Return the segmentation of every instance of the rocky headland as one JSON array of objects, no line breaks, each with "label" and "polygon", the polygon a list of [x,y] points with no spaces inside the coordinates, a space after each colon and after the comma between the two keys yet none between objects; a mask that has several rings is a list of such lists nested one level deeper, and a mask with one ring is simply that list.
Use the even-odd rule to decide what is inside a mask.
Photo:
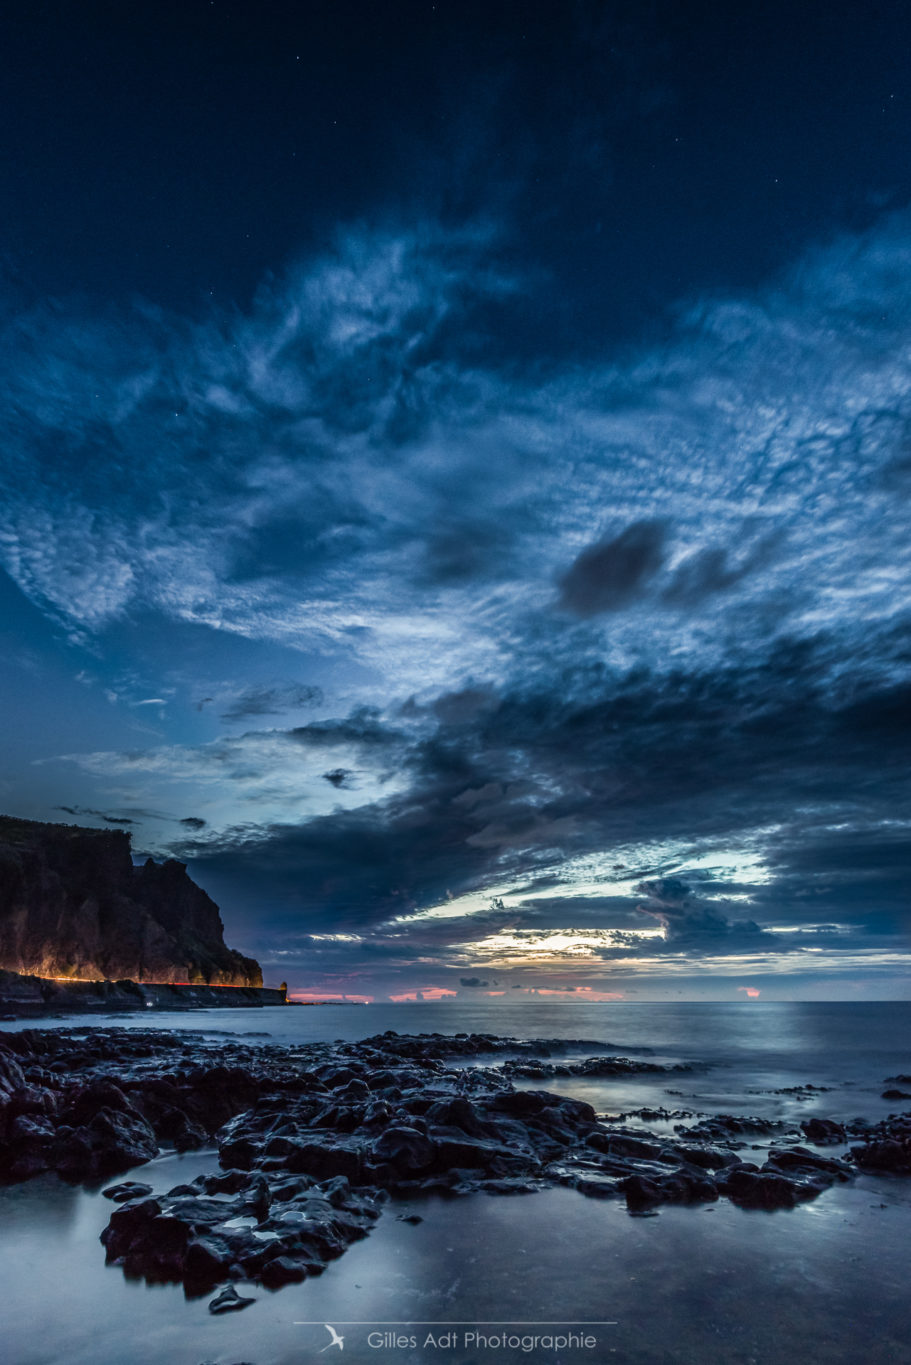
[{"label": "rocky headland", "polygon": [[893,1114],[878,1123],[811,1118],[796,1126],[755,1117],[663,1109],[600,1115],[587,1103],[543,1088],[517,1088],[513,1081],[562,1076],[624,1076],[637,1071],[666,1072],[670,1082],[686,1069],[612,1055],[604,1043],[510,1040],[486,1035],[378,1035],[359,1042],[278,1047],[157,1031],[78,1029],[0,1033],[0,1177],[8,1183],[46,1172],[95,1185],[149,1161],[163,1148],[212,1150],[212,1169],[190,1183],[161,1191],[134,1179],[103,1191],[116,1204],[102,1238],[108,1259],[130,1275],[182,1282],[191,1295],[225,1286],[210,1305],[213,1312],[234,1311],[248,1303],[230,1285],[249,1280],[273,1288],[314,1275],[370,1229],[390,1200],[422,1193],[520,1195],[560,1184],[590,1197],[622,1199],[633,1216],[651,1215],[664,1203],[701,1205],[724,1198],[752,1210],[788,1209],[864,1172],[911,1176],[911,1114]]},{"label": "rocky headland", "polygon": [[129,833],[0,817],[0,969],[34,978],[118,982],[124,981],[261,988],[263,975],[257,962],[226,946],[219,908],[188,875],[185,865],[174,860],[133,865]]}]

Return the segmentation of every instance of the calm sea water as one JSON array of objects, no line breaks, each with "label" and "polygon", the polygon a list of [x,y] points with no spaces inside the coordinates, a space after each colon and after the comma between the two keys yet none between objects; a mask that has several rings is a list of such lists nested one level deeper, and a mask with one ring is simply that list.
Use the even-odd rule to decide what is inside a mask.
[{"label": "calm sea water", "polygon": [[[458,1200],[432,1198],[390,1205],[374,1231],[317,1279],[272,1294],[253,1287],[257,1302],[241,1313],[218,1318],[176,1286],[149,1287],[106,1265],[97,1239],[112,1209],[99,1193],[69,1188],[51,1177],[0,1190],[0,1356],[7,1365],[300,1365],[323,1354],[331,1322],[345,1337],[343,1361],[397,1363],[629,1362],[633,1365],[772,1365],[911,1361],[911,1313],[907,1293],[908,1247],[911,1243],[911,1181],[864,1176],[790,1212],[742,1211],[728,1204],[662,1209],[657,1218],[630,1219],[622,1205],[556,1189],[520,1198],[480,1195]],[[692,1073],[616,1081],[555,1082],[552,1088],[590,1100],[601,1113],[649,1105],[783,1117],[877,1117],[897,1106],[880,1098],[886,1076],[911,1072],[911,1003],[655,1004],[481,1001],[400,1006],[341,1006],[126,1016],[113,1022],[124,1026],[177,1028],[257,1044],[360,1038],[392,1027],[401,1033],[483,1031],[515,1036],[597,1039],[628,1055],[693,1065]],[[214,1164],[210,1154],[163,1157],[134,1172],[162,1192]],[[572,1332],[595,1339],[592,1347],[523,1346],[522,1338]],[[809,1083],[832,1088],[808,1101],[771,1092]],[[413,1227],[395,1216],[417,1210],[424,1220]],[[75,1017],[52,1026],[86,1026]]]}]

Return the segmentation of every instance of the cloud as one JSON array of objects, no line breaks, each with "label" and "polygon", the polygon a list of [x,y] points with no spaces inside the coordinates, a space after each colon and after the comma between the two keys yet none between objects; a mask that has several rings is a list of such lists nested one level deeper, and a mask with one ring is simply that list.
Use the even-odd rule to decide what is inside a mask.
[{"label": "cloud", "polygon": [[299,684],[286,684],[281,686],[263,687],[249,687],[235,697],[222,715],[223,719],[231,721],[282,714],[290,710],[319,705],[323,700],[323,692],[318,686]]},{"label": "cloud", "polygon": [[[239,847],[232,832],[195,850],[201,876],[217,876],[235,897],[255,898],[265,876],[273,890],[272,922],[367,931],[455,896],[501,889],[511,882],[525,890],[514,904],[497,909],[498,922],[549,930],[567,926],[613,930],[608,956],[796,950],[804,941],[770,934],[765,924],[817,925],[828,917],[838,922],[865,897],[908,874],[907,843],[890,823],[903,773],[898,757],[910,747],[908,734],[888,729],[894,755],[893,776],[871,783],[883,742],[874,717],[889,713],[889,690],[837,704],[827,688],[828,653],[790,650],[756,668],[677,676],[613,676],[599,667],[538,681],[538,690],[486,693],[483,709],[443,706],[369,718],[365,764],[385,763],[390,747],[396,755],[399,786],[395,794],[298,824],[262,828]],[[837,869],[840,861],[809,824],[787,839],[782,833],[782,792],[790,809],[825,801],[852,823],[850,839],[842,828],[844,875],[828,877],[820,894],[809,895],[809,867]],[[725,871],[687,876],[661,871],[661,862],[683,866],[697,849],[750,853],[763,875]],[[440,945],[478,936],[483,927],[475,914],[407,930],[415,943],[431,931]],[[563,869],[587,862],[597,885],[578,895]],[[665,928],[665,937],[644,944],[634,933],[643,926],[642,910]],[[365,730],[363,717],[334,727],[347,734]],[[545,894],[527,897],[530,882]],[[868,715],[872,733],[857,723]]]},{"label": "cloud", "polygon": [[664,602],[685,607],[694,607],[710,596],[730,590],[769,562],[781,540],[781,536],[769,534],[747,545],[746,552],[735,550],[729,547],[706,547],[685,558],[679,565],[663,593]]},{"label": "cloud", "polygon": [[[339,653],[403,690],[452,687],[472,669],[502,679],[516,653],[531,650],[554,580],[569,622],[547,620],[549,634],[609,625],[623,654],[651,660],[661,629],[675,629],[677,657],[703,649],[710,626],[720,647],[746,640],[772,618],[783,624],[814,602],[818,620],[845,620],[849,580],[854,620],[884,620],[894,613],[901,568],[901,500],[888,474],[905,459],[911,290],[903,288],[911,232],[901,216],[807,256],[795,269],[750,296],[709,299],[681,307],[669,343],[562,369],[552,361],[531,380],[507,367],[508,302],[520,282],[497,266],[503,239],[487,224],[450,231],[430,222],[403,231],[341,231],[333,248],[264,287],[246,314],[213,314],[196,323],[144,306],[99,316],[74,303],[24,313],[7,326],[5,378],[18,419],[3,428],[6,476],[0,542],[3,562],[25,593],[76,631],[102,633],[112,622],[147,611],[249,639]],[[256,697],[245,715],[271,714],[289,698]],[[705,629],[661,621],[670,610],[703,620]],[[492,338],[482,353],[474,343],[481,312]],[[618,528],[591,544],[592,521]]]},{"label": "cloud", "polygon": [[666,941],[677,944],[712,941],[712,951],[718,951],[718,940],[736,940],[738,950],[759,948],[764,940],[771,944],[774,940],[753,921],[731,922],[720,905],[694,895],[692,888],[677,877],[666,877],[642,883],[635,889],[646,898],[638,907],[641,911],[656,918],[664,925]]},{"label": "cloud", "polygon": [[485,980],[478,977],[463,977],[459,977],[459,982],[462,987],[476,989],[487,988],[499,984],[494,980]]},{"label": "cloud", "polygon": [[185,817],[180,819],[179,823],[189,831],[193,833],[199,832],[205,828],[207,823],[205,820],[199,817]]},{"label": "cloud", "polygon": [[[244,826],[218,826],[173,847],[178,856],[193,858],[204,883],[261,918],[264,932],[288,929],[370,931],[458,896],[498,894],[514,883],[517,898],[496,911],[496,921],[546,930],[568,926],[613,930],[608,956],[797,949],[804,940],[770,935],[768,927],[878,921],[884,933],[901,934],[907,926],[902,880],[911,872],[905,830],[894,821],[905,797],[911,743],[901,691],[872,674],[864,692],[855,676],[840,690],[831,683],[838,652],[825,638],[812,643],[777,643],[758,659],[698,670],[618,672],[596,662],[560,662],[501,688],[476,686],[423,704],[355,710],[346,717],[282,731],[250,732],[192,750],[174,747],[140,753],[75,756],[80,764],[109,777],[149,772],[165,780],[206,775],[249,816]],[[305,773],[323,787],[326,773],[352,770],[301,766],[311,753],[320,762],[331,747],[357,753],[359,787],[345,809],[300,813]],[[420,928],[439,945],[476,938],[483,927],[477,912]],[[281,774],[294,819],[264,820],[263,794],[274,797]],[[643,910],[665,928],[665,937],[646,944],[623,936],[644,926]],[[686,871],[696,853],[710,862],[716,851],[719,872]],[[263,884],[270,885],[270,908],[261,909]],[[574,888],[585,867],[582,895]]]},{"label": "cloud", "polygon": [[[895,814],[904,806],[894,806],[891,812],[883,808],[880,820],[865,819],[856,809],[849,818],[824,818],[811,814],[783,828],[768,840],[767,857],[772,880],[756,891],[756,913],[775,916],[780,923],[815,927],[815,933],[825,932],[828,926],[819,923],[821,912],[836,911],[838,920],[856,925],[859,933],[911,936],[911,912],[907,892],[911,866],[911,824]],[[888,700],[883,698],[884,750],[892,745],[896,763],[906,762],[907,743],[902,727],[888,728]],[[892,799],[901,801],[895,781],[899,773],[882,772],[883,807]],[[869,716],[872,723],[878,724],[877,716]],[[846,743],[849,735],[843,734],[840,742]]]},{"label": "cloud", "polygon": [[623,609],[639,598],[663,564],[666,530],[663,522],[637,521],[611,540],[604,540],[590,546],[581,552],[572,565],[559,579],[561,607],[583,617]]},{"label": "cloud", "polygon": [[342,768],[338,768],[322,773],[323,778],[335,788],[350,787],[352,774],[349,770]]},{"label": "cloud", "polygon": [[99,810],[90,808],[61,805],[54,809],[75,816],[86,816],[99,818],[107,824],[131,826],[137,822],[133,818],[114,816]]}]

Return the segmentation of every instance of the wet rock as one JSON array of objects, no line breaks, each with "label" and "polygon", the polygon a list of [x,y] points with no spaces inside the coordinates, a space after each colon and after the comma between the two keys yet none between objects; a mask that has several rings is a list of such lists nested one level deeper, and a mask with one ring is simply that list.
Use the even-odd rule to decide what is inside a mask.
[{"label": "wet rock", "polygon": [[561,1096],[546,1091],[532,1090],[521,1090],[517,1091],[509,1091],[496,1095],[487,1106],[492,1114],[502,1113],[521,1119],[527,1119],[538,1116],[546,1109],[552,1109],[559,1105]]},{"label": "wet rock", "polygon": [[506,1175],[517,1165],[527,1164],[527,1159],[495,1141],[485,1139],[471,1138],[465,1135],[449,1135],[437,1131],[435,1135],[435,1165],[438,1170],[445,1171],[457,1168],[483,1171],[491,1175]]},{"label": "wet rock", "polygon": [[647,1139],[628,1134],[607,1133],[596,1132],[589,1135],[586,1140],[586,1144],[608,1155],[619,1157],[636,1157],[653,1160],[661,1156],[661,1148],[659,1144]]},{"label": "wet rock", "polygon": [[[580,1175],[572,1182],[575,1189],[580,1193],[591,1198],[615,1198],[622,1192],[621,1187],[622,1177],[609,1175],[603,1172],[596,1172],[586,1175]],[[628,1200],[628,1208],[632,1206]]]},{"label": "wet rock", "polygon": [[635,1212],[654,1207],[662,1202],[661,1192],[657,1183],[640,1174],[627,1177],[621,1181],[618,1187],[624,1192],[628,1209]]},{"label": "wet rock", "polygon": [[219,1160],[225,1168],[247,1171],[251,1170],[260,1152],[260,1145],[251,1137],[243,1135],[219,1144]]},{"label": "wet rock", "polygon": [[353,1141],[341,1141],[328,1138],[323,1141],[298,1142],[283,1160],[283,1168],[293,1173],[307,1174],[319,1180],[342,1175],[355,1182],[360,1178],[362,1160],[362,1145]]},{"label": "wet rock", "polygon": [[127,1253],[140,1230],[154,1218],[161,1214],[161,1205],[157,1200],[149,1198],[130,1203],[113,1213],[106,1228],[99,1237],[108,1252],[108,1261],[115,1261]]},{"label": "wet rock", "polygon": [[824,1187],[809,1181],[803,1182],[775,1172],[750,1170],[744,1165],[727,1172],[718,1182],[718,1189],[727,1195],[730,1200],[742,1207],[771,1210],[795,1207],[799,1202],[816,1197]]},{"label": "wet rock", "polygon": [[[391,1165],[398,1171],[404,1173],[416,1173],[427,1170],[433,1165],[438,1154],[438,1146],[424,1134],[412,1127],[390,1127],[372,1144],[371,1157],[374,1163]],[[459,1164],[453,1160],[450,1165]],[[446,1161],[441,1152],[441,1160]]]},{"label": "wet rock", "polygon": [[109,1260],[123,1265],[125,1271],[151,1280],[182,1280],[191,1291],[199,1292],[223,1279],[252,1279],[273,1288],[321,1272],[329,1260],[341,1254],[352,1241],[366,1235],[379,1213],[377,1202],[350,1189],[346,1180],[334,1180],[280,1203],[275,1202],[264,1176],[258,1172],[233,1199],[198,1194],[186,1198],[140,1201],[116,1210],[102,1236]]},{"label": "wet rock", "polygon": [[221,1174],[203,1176],[202,1187],[206,1194],[234,1194],[247,1187],[251,1178],[247,1170],[229,1169]]},{"label": "wet rock", "polygon": [[152,1186],[138,1182],[127,1182],[108,1187],[103,1193],[104,1197],[119,1203],[140,1199],[152,1193]]},{"label": "wet rock", "polygon": [[713,1146],[709,1144],[701,1145],[678,1144],[674,1150],[678,1157],[690,1164],[712,1171],[741,1164],[741,1159],[737,1153],[725,1148]]},{"label": "wet rock", "polygon": [[543,1187],[539,1181],[516,1177],[502,1177],[500,1178],[487,1178],[478,1182],[478,1189],[485,1192],[503,1195],[530,1194],[539,1190]]},{"label": "wet rock", "polygon": [[229,1242],[223,1238],[210,1235],[195,1237],[188,1241],[182,1269],[184,1281],[191,1290],[202,1292],[228,1277],[234,1256],[234,1251]]},{"label": "wet rock", "polygon": [[555,1062],[510,1059],[502,1063],[498,1069],[503,1076],[542,1080],[560,1077],[590,1077],[603,1078],[645,1074],[667,1074],[690,1071],[690,1067],[683,1065],[666,1066],[637,1059],[632,1059],[620,1056],[591,1057],[575,1062]]},{"label": "wet rock", "polygon": [[215,1315],[242,1310],[256,1301],[254,1297],[247,1297],[239,1295],[232,1285],[228,1285],[211,1300],[208,1306],[209,1312]]},{"label": "wet rock", "polygon": [[846,1162],[824,1157],[809,1151],[806,1147],[796,1146],[784,1149],[770,1148],[765,1169],[819,1176],[829,1176],[833,1179],[847,1180],[853,1172]]},{"label": "wet rock", "polygon": [[800,1126],[808,1140],[817,1145],[833,1145],[843,1143],[846,1138],[846,1133],[843,1125],[830,1119],[813,1118],[801,1122]]},{"label": "wet rock", "polygon": [[891,1115],[874,1125],[852,1124],[850,1129],[863,1137],[865,1142],[851,1148],[851,1156],[859,1166],[872,1172],[882,1172],[898,1175],[911,1175],[911,1114]]},{"label": "wet rock", "polygon": [[484,1138],[494,1136],[497,1130],[493,1123],[483,1121],[477,1109],[466,1096],[458,1095],[437,1101],[430,1105],[426,1113],[427,1120],[444,1128],[457,1129],[468,1136]]},{"label": "wet rock", "polygon": [[267,1219],[271,1205],[271,1195],[268,1180],[259,1172],[253,1179],[245,1192],[245,1198],[242,1207],[243,1211],[252,1214],[258,1221],[263,1222]]},{"label": "wet rock", "polygon": [[767,1120],[753,1116],[720,1114],[702,1120],[697,1124],[688,1128],[682,1125],[675,1125],[675,1131],[689,1140],[697,1139],[716,1143],[732,1137],[772,1136],[788,1130],[788,1125],[780,1120]]},{"label": "wet rock", "polygon": [[869,1142],[861,1146],[852,1147],[851,1152],[857,1164],[867,1170],[880,1171],[896,1174],[911,1174],[911,1140],[894,1137],[888,1137],[882,1140]]},{"label": "wet rock", "polygon": [[80,1181],[98,1179],[149,1161],[158,1154],[158,1143],[149,1125],[136,1112],[118,1111],[105,1107],[96,1112],[89,1122],[76,1129],[58,1144],[54,1167],[65,1179]]},{"label": "wet rock", "polygon": [[[260,1278],[265,1287],[275,1290],[285,1284],[303,1281],[308,1275],[308,1266],[287,1255],[279,1255],[265,1262],[260,1273]],[[312,1262],[309,1268],[312,1272]]]}]

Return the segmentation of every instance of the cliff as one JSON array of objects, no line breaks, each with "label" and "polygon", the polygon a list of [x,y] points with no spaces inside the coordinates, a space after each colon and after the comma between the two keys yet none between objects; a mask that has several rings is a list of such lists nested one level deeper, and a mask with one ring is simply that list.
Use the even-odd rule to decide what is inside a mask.
[{"label": "cliff", "polygon": [[224,927],[216,904],[188,876],[185,865],[173,860],[133,865],[128,832],[100,830],[0,817],[0,968],[47,978],[98,979],[261,987],[262,976],[259,964],[224,945]]}]

